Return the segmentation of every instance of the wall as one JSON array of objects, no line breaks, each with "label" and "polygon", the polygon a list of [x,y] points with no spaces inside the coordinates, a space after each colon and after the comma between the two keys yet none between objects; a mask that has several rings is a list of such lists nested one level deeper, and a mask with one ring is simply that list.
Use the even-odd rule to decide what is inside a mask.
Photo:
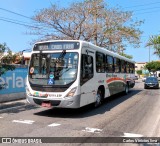
[{"label": "wall", "polygon": [[3,88],[5,89],[0,89],[0,102],[4,102],[9,101],[21,99],[25,98],[25,85],[27,73],[28,67],[26,66],[16,65],[16,69],[15,70],[6,72],[5,74],[0,77],[0,85],[5,84],[7,85]]}]

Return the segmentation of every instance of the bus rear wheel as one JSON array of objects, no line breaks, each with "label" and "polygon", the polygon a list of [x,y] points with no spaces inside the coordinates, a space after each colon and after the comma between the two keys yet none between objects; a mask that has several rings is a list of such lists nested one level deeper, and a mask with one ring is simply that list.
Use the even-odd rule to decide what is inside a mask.
[{"label": "bus rear wheel", "polygon": [[126,84],[124,94],[127,95],[129,91],[129,86],[130,85]]},{"label": "bus rear wheel", "polygon": [[96,96],[96,100],[94,106],[97,107],[101,105],[102,104],[102,100],[103,98],[101,90],[98,89]]}]

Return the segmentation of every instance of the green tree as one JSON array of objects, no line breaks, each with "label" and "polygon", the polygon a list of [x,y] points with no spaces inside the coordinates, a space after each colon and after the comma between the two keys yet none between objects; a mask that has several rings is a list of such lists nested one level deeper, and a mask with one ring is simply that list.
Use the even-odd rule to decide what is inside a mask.
[{"label": "green tree", "polygon": [[133,57],[134,56],[130,55],[123,53],[119,53],[120,55],[130,59],[133,59]]},{"label": "green tree", "polygon": [[111,8],[102,0],[86,0],[82,2],[76,2],[65,8],[59,7],[55,4],[52,4],[50,8],[43,9],[36,13],[33,17],[35,27],[30,28],[31,30],[30,34],[40,35],[42,37],[41,40],[58,39],[83,40],[88,41],[93,43],[98,46],[106,48],[113,51],[118,52],[119,46],[123,46],[129,42],[131,44],[138,47],[140,40],[140,36],[142,33],[139,28],[143,21],[136,21],[132,19],[132,12],[128,11],[123,11],[118,8]]},{"label": "green tree", "polygon": [[[0,44],[0,76],[1,76],[7,72],[9,70],[14,70],[15,68],[15,66],[11,65],[10,64],[14,61],[15,57],[15,55],[12,55],[12,53],[8,46],[7,47],[6,43],[2,43],[4,44]],[[5,56],[7,61],[5,63],[3,62],[2,64],[2,59],[4,59],[4,52],[6,52],[7,50],[8,54],[8,55]],[[6,84],[0,84],[0,89],[1,89],[5,88]]]},{"label": "green tree", "polygon": [[136,72],[139,76],[139,78],[141,74],[142,76],[142,70],[137,70]]},{"label": "green tree", "polygon": [[[13,60],[13,55],[10,54],[12,54],[10,49],[9,48],[6,44],[7,43],[2,43],[4,44],[0,44],[0,76],[4,74],[4,73],[9,70],[13,70],[16,68],[12,65],[10,65]],[[10,57],[9,59],[8,57],[9,62],[3,62],[2,64],[2,60],[4,56],[4,52],[7,51]]]},{"label": "green tree", "polygon": [[154,51],[154,55],[155,53],[160,59],[160,35],[156,35],[151,37],[150,38],[148,42],[147,42],[146,46],[150,46],[153,47]]},{"label": "green tree", "polygon": [[153,73],[158,70],[160,70],[160,62],[156,61],[153,61],[148,63],[144,66],[147,70],[148,69],[149,72],[153,72]]}]

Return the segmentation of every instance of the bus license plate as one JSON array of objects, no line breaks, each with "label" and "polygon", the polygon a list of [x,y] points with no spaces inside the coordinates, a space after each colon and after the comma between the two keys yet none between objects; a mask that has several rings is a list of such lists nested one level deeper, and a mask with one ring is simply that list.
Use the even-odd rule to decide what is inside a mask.
[{"label": "bus license plate", "polygon": [[51,107],[51,103],[42,103],[41,105],[42,107],[46,107],[50,108]]}]

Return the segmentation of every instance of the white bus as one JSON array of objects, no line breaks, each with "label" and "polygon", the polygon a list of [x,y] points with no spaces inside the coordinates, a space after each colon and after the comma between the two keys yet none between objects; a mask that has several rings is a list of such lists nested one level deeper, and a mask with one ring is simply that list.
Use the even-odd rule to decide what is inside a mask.
[{"label": "white bus", "polygon": [[57,40],[55,41],[51,41],[39,42],[35,44],[32,51],[26,85],[26,97],[28,102],[32,104],[36,104],[45,107],[70,108],[79,108],[92,103],[96,106],[98,106],[102,103],[103,99],[120,92],[128,93],[129,89],[134,87],[135,83],[134,79],[134,64],[135,62],[131,60],[112,52],[94,45],[88,42],[76,40]]}]

